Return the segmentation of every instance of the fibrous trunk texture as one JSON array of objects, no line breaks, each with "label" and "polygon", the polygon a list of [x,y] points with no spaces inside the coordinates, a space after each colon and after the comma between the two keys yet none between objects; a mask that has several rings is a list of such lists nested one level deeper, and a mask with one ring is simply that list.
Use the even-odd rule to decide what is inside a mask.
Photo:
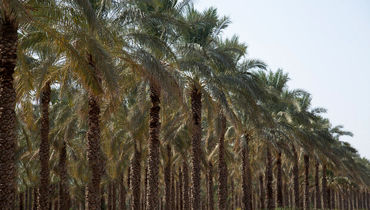
[{"label": "fibrous trunk texture", "polygon": [[66,143],[67,142],[63,141],[61,150],[59,155],[59,165],[58,163],[60,179],[59,196],[59,205],[61,210],[69,209],[70,205],[69,190],[67,176],[67,167],[66,162],[67,158],[66,149]]},{"label": "fibrous trunk texture", "polygon": [[265,208],[265,196],[264,185],[263,181],[263,177],[262,173],[259,177],[260,191],[260,208],[263,209]]},{"label": "fibrous trunk texture", "polygon": [[191,168],[192,166],[191,175],[191,198],[192,206],[191,206],[193,210],[199,210],[201,206],[200,205],[200,172],[201,142],[202,130],[201,123],[202,105],[201,101],[202,95],[200,90],[194,85],[191,92],[191,98],[192,120],[192,140],[191,163]]},{"label": "fibrous trunk texture", "polygon": [[323,208],[326,209],[327,209],[329,205],[327,204],[329,203],[328,196],[327,188],[326,171],[326,166],[324,163],[322,166],[322,194]]},{"label": "fibrous trunk texture", "polygon": [[273,194],[272,181],[273,183],[272,165],[272,159],[271,152],[269,146],[267,148],[266,172],[265,176],[266,180],[266,186],[267,204],[267,209],[273,209],[275,208]]},{"label": "fibrous trunk texture", "polygon": [[14,205],[15,197],[16,171],[15,161],[16,147],[16,137],[15,128],[16,118],[15,111],[16,93],[13,84],[13,75],[17,57],[17,44],[18,40],[17,33],[17,25],[14,20],[7,16],[7,12],[4,11],[0,27],[0,152],[0,206],[5,209],[13,209]]},{"label": "fibrous trunk texture", "polygon": [[299,177],[298,160],[298,155],[296,150],[294,146],[292,146],[293,158],[293,177],[294,195],[294,207],[298,209],[299,207],[300,209],[300,204],[299,187]]},{"label": "fibrous trunk texture", "polygon": [[135,147],[135,152],[132,160],[131,167],[131,190],[133,199],[132,204],[132,209],[135,210],[140,210],[140,195],[141,189],[140,191],[141,172],[141,154]]},{"label": "fibrous trunk texture", "polygon": [[219,184],[218,193],[218,209],[221,210],[226,210],[227,208],[227,196],[228,198],[227,190],[228,192],[227,185],[227,167],[225,157],[225,153],[224,138],[226,130],[226,119],[222,114],[220,119],[221,123],[221,129],[219,141],[219,157],[218,161],[219,165],[218,167],[219,171],[218,184]]},{"label": "fibrous trunk texture", "polygon": [[209,210],[214,210],[214,206],[213,193],[214,195],[213,188],[213,166],[211,161],[209,161],[208,168],[208,184],[207,182],[208,188],[208,206]]},{"label": "fibrous trunk texture", "polygon": [[24,210],[24,197],[25,193],[24,192],[20,192],[22,193],[19,193],[19,210]]},{"label": "fibrous trunk texture", "polygon": [[190,208],[189,190],[189,178],[188,165],[185,159],[183,162],[183,183],[184,187],[183,196],[184,206],[184,210],[189,210]]},{"label": "fibrous trunk texture", "polygon": [[89,109],[88,112],[88,147],[87,145],[88,156],[87,154],[90,176],[88,185],[87,196],[87,209],[92,210],[97,210],[101,208],[100,185],[102,170],[102,166],[100,146],[100,107],[96,97],[90,94],[88,100]]},{"label": "fibrous trunk texture", "polygon": [[171,147],[168,143],[167,148],[167,162],[164,173],[165,185],[165,210],[171,210]]},{"label": "fibrous trunk texture", "polygon": [[119,209],[122,210],[126,210],[126,189],[124,185],[124,173],[122,172],[120,177],[119,180],[119,186],[120,190],[119,199]]},{"label": "fibrous trunk texture", "polygon": [[170,200],[171,206],[171,210],[176,208],[176,204],[175,191],[175,178],[174,180],[175,175],[172,171],[171,178],[171,202]]},{"label": "fibrous trunk texture", "polygon": [[321,209],[321,198],[319,182],[319,164],[320,163],[316,162],[315,167],[315,200],[316,198],[315,207],[317,209]]},{"label": "fibrous trunk texture", "polygon": [[278,208],[282,208],[283,206],[283,192],[282,179],[282,175],[281,158],[281,152],[279,151],[277,155],[276,168],[277,166],[277,180],[276,184],[277,196],[277,206]]},{"label": "fibrous trunk texture", "polygon": [[308,155],[304,155],[304,159],[305,175],[305,180],[304,197],[304,209],[307,210],[309,209],[309,157]]},{"label": "fibrous trunk texture", "polygon": [[152,106],[150,110],[150,115],[149,146],[148,169],[148,186],[147,205],[148,209],[155,210],[159,209],[159,192],[158,188],[159,180],[159,149],[160,143],[159,139],[160,125],[160,118],[159,114],[160,110],[160,88],[152,83],[150,89],[150,95]]},{"label": "fibrous trunk texture", "polygon": [[39,191],[37,187],[36,187],[34,188],[33,189],[33,205],[32,209],[35,210],[37,210],[39,205],[38,206],[39,201],[38,203],[39,199]]},{"label": "fibrous trunk texture", "polygon": [[41,140],[39,154],[40,161],[41,165],[40,176],[40,185],[39,194],[40,192],[39,201],[39,210],[47,210],[49,207],[49,183],[50,181],[49,156],[50,145],[48,135],[49,137],[49,107],[51,90],[50,87],[50,82],[47,82],[43,88],[41,94],[41,127],[40,132]]},{"label": "fibrous trunk texture", "polygon": [[252,196],[251,173],[249,155],[249,142],[250,138],[248,134],[246,134],[245,137],[245,142],[243,142],[242,155],[242,171],[243,169],[242,177],[243,183],[242,187],[243,189],[243,201],[244,209],[247,210],[252,210]]},{"label": "fibrous trunk texture", "polygon": [[182,180],[183,175],[180,167],[179,170],[179,193],[178,191],[179,195],[179,210],[182,210],[183,208],[183,198],[182,200],[183,194],[183,181],[182,183],[183,178]]}]

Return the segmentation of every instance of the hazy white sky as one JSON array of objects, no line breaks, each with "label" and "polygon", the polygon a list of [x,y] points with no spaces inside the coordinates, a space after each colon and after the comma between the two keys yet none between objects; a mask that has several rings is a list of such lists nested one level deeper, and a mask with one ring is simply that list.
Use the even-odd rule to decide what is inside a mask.
[{"label": "hazy white sky", "polygon": [[239,35],[240,39],[248,45],[249,57],[263,59],[273,71],[280,67],[289,73],[291,80],[288,85],[292,88],[298,88],[305,89],[313,95],[313,106],[328,108],[328,116],[334,125],[344,125],[346,130],[352,131],[355,136],[341,139],[349,142],[358,150],[361,155],[370,159],[370,0],[311,0],[307,1],[297,0],[194,0],[196,8],[201,10],[212,6],[218,8],[218,12],[231,18],[232,24],[225,32],[225,36],[230,37],[234,34]]}]

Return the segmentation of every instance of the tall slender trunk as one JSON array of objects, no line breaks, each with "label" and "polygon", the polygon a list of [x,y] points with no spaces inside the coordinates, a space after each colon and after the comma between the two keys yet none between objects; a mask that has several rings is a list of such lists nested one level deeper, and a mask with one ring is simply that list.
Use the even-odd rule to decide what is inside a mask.
[{"label": "tall slender trunk", "polygon": [[124,172],[122,172],[119,179],[119,192],[120,190],[119,197],[119,209],[122,210],[126,210],[126,192],[127,194],[124,184]]},{"label": "tall slender trunk", "polygon": [[33,192],[31,187],[27,187],[27,199],[26,206],[27,210],[31,210],[32,208],[32,194]]},{"label": "tall slender trunk", "polygon": [[107,192],[108,190],[107,204],[108,210],[112,210],[112,182],[110,182],[112,181],[108,182],[107,187],[108,187]]},{"label": "tall slender trunk", "polygon": [[40,210],[47,210],[49,206],[49,187],[50,177],[49,160],[49,156],[50,145],[48,135],[49,137],[49,107],[51,90],[50,87],[50,82],[47,82],[43,88],[41,94],[41,126],[40,133],[41,139],[39,155],[41,165],[40,176],[40,187],[39,194],[40,192],[39,203]]},{"label": "tall slender trunk", "polygon": [[305,180],[304,197],[304,209],[307,210],[309,209],[309,157],[308,155],[304,155],[304,159],[305,175]]},{"label": "tall slender trunk", "polygon": [[234,194],[235,189],[234,187],[234,183],[233,179],[230,180],[231,188],[231,198],[229,202],[229,205],[231,209],[235,209],[234,203],[233,200],[234,202],[234,198],[235,192]]},{"label": "tall slender trunk", "polygon": [[329,204],[328,199],[327,188],[326,171],[326,164],[323,164],[322,167],[322,194],[323,208],[326,209],[328,208],[328,202]]},{"label": "tall slender trunk", "polygon": [[286,181],[284,181],[283,186],[283,192],[284,194],[283,199],[284,203],[283,201],[283,207],[288,207],[289,205],[289,194],[288,187]]},{"label": "tall slender trunk", "polygon": [[179,210],[180,210],[180,196],[179,196],[180,194],[179,181],[176,181],[176,195],[175,193],[176,201],[176,209]]},{"label": "tall slender trunk", "polygon": [[243,199],[244,209],[247,210],[252,210],[252,204],[251,200],[252,192],[252,187],[251,182],[252,184],[251,175],[250,163],[249,156],[249,142],[250,138],[248,134],[245,134],[245,142],[243,142],[242,155],[242,169],[243,171],[242,176]]},{"label": "tall slender trunk", "polygon": [[300,205],[299,187],[299,176],[298,159],[298,155],[296,150],[294,146],[292,146],[293,156],[293,173],[294,197],[294,207],[298,209],[299,209]]},{"label": "tall slender trunk", "polygon": [[113,206],[112,210],[116,210],[117,206],[116,208],[117,200],[117,189],[116,191],[117,187],[116,189],[117,184],[116,180],[113,181],[112,192],[112,197],[113,195],[112,202],[112,206]]},{"label": "tall slender trunk", "polygon": [[32,209],[35,210],[37,210],[39,205],[38,206],[39,202],[38,203],[39,199],[39,191],[37,187],[36,187],[34,188],[33,189],[33,205]]},{"label": "tall slender trunk", "polygon": [[130,164],[130,165],[127,170],[127,188],[129,193],[128,200],[128,204],[130,210],[131,207],[132,193],[131,178],[131,169],[133,161],[131,159]]},{"label": "tall slender trunk", "polygon": [[264,185],[263,181],[263,177],[262,173],[259,177],[260,191],[260,208],[263,209],[265,208],[265,196]]},{"label": "tall slender trunk", "polygon": [[144,185],[143,200],[143,210],[146,210],[147,208],[147,201],[148,185],[148,165],[145,169]]},{"label": "tall slender trunk", "polygon": [[282,208],[283,206],[283,197],[282,176],[281,157],[281,153],[279,150],[277,157],[276,165],[277,167],[277,180],[276,184],[277,196],[277,206],[278,208]]},{"label": "tall slender trunk", "polygon": [[132,204],[132,209],[135,210],[140,210],[140,196],[141,188],[140,190],[141,171],[141,153],[135,148],[135,152],[132,160],[131,167],[131,190],[133,199]]},{"label": "tall slender trunk", "polygon": [[87,200],[86,205],[87,203],[86,209],[92,210],[96,210],[100,209],[101,205],[100,189],[100,185],[102,170],[102,166],[100,144],[100,107],[97,98],[91,94],[89,94],[88,101],[89,108],[88,115],[88,138],[87,153],[90,176],[87,189]]},{"label": "tall slender trunk", "polygon": [[24,206],[25,208],[24,203],[24,197],[25,193],[24,192],[20,192],[19,195],[19,210],[24,210]]},{"label": "tall slender trunk", "polygon": [[191,163],[191,168],[192,166],[191,175],[191,194],[192,210],[199,210],[201,206],[200,205],[200,169],[201,145],[202,129],[201,124],[202,104],[201,99],[202,97],[201,90],[194,86],[192,87],[191,96],[192,122],[192,140]]},{"label": "tall slender trunk", "polygon": [[62,147],[59,156],[59,165],[58,163],[60,179],[59,196],[59,205],[61,210],[68,209],[69,209],[70,205],[69,190],[67,176],[67,168],[66,163],[67,159],[66,148],[66,143],[63,139]]},{"label": "tall slender trunk", "polygon": [[16,134],[15,129],[16,117],[15,113],[16,93],[13,84],[13,75],[17,57],[17,45],[18,39],[17,32],[18,26],[15,21],[10,18],[7,11],[3,11],[0,29],[0,152],[0,197],[0,206],[6,209],[13,209],[15,204],[16,166],[15,167],[16,141]]},{"label": "tall slender trunk", "polygon": [[159,139],[160,125],[160,118],[159,114],[160,110],[160,87],[156,86],[155,84],[151,84],[150,89],[150,95],[152,106],[150,110],[150,124],[149,139],[148,170],[148,188],[147,205],[148,209],[153,210],[157,210],[159,207],[159,192],[158,187],[159,181],[159,149],[160,143]]},{"label": "tall slender trunk", "polygon": [[182,179],[183,173],[182,175],[181,166],[179,169],[179,180],[178,178],[179,182],[179,210],[182,210],[183,208],[183,198],[182,200],[183,192],[183,184]]},{"label": "tall slender trunk", "polygon": [[222,116],[221,114],[221,129],[219,141],[219,167],[218,165],[219,170],[218,185],[219,183],[218,194],[218,206],[219,210],[226,210],[227,208],[227,196],[228,198],[227,190],[228,192],[227,185],[227,167],[225,157],[225,153],[224,138],[226,130],[226,119],[223,114]]},{"label": "tall slender trunk", "polygon": [[104,194],[105,196],[105,187],[103,184],[100,188],[100,208],[102,209],[106,209],[106,200]]},{"label": "tall slender trunk", "polygon": [[316,198],[315,207],[317,209],[321,209],[321,198],[319,182],[319,163],[320,162],[316,161],[315,168],[315,194]]},{"label": "tall slender trunk", "polygon": [[328,206],[328,210],[329,209],[333,208],[331,206],[331,194],[330,187],[328,187],[327,190]]},{"label": "tall slender trunk", "polygon": [[266,182],[266,186],[267,204],[267,209],[273,209],[275,208],[273,194],[272,181],[273,183],[272,165],[272,159],[271,152],[269,147],[268,145],[267,150],[266,175],[265,174]]},{"label": "tall slender trunk", "polygon": [[208,185],[207,183],[208,187],[208,207],[209,209],[207,210],[214,210],[214,205],[213,194],[214,196],[213,187],[213,166],[211,161],[209,161],[208,168]]},{"label": "tall slender trunk", "polygon": [[167,148],[167,163],[164,171],[165,187],[165,210],[171,210],[171,147],[168,143]]},{"label": "tall slender trunk", "polygon": [[184,206],[184,210],[189,210],[190,208],[189,191],[189,179],[188,166],[186,160],[184,160],[183,163],[183,182],[184,186],[183,196]]},{"label": "tall slender trunk", "polygon": [[175,178],[174,172],[172,172],[171,177],[171,199],[170,204],[171,202],[171,210],[175,210],[176,206],[175,188],[175,181],[174,176]]}]

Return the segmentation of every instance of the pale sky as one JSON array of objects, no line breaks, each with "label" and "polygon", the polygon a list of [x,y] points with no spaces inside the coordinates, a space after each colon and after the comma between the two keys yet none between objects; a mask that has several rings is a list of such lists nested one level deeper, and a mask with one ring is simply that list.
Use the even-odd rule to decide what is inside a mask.
[{"label": "pale sky", "polygon": [[345,137],[341,139],[349,142],[358,150],[361,155],[370,159],[370,0],[364,0],[236,0],[194,0],[195,7],[200,10],[212,6],[217,8],[219,13],[231,17],[232,25],[225,31],[224,35],[230,37],[234,34],[239,35],[241,41],[247,43],[249,57],[258,58],[266,62],[273,71],[280,67],[289,73],[291,80],[288,84],[290,88],[300,88],[306,90],[313,95],[313,107],[323,107],[328,109],[326,116],[330,119],[333,125],[344,125],[345,129],[353,132],[355,137]]}]

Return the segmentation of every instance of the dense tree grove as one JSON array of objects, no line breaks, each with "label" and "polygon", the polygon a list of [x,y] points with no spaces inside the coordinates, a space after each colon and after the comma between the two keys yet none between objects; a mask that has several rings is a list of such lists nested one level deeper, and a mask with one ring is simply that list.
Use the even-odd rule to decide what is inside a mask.
[{"label": "dense tree grove", "polygon": [[226,38],[221,35],[230,23],[229,19],[218,14],[214,7],[199,12],[188,0],[0,0],[0,209],[58,209],[62,210],[73,209],[195,210],[262,209],[370,209],[370,162],[361,157],[349,143],[341,141],[340,136],[353,134],[339,126],[333,126],[323,115],[326,109],[311,107],[311,95],[302,89],[288,89],[289,76],[283,70],[271,71],[264,62],[247,57],[247,45],[240,42],[237,36]]}]

